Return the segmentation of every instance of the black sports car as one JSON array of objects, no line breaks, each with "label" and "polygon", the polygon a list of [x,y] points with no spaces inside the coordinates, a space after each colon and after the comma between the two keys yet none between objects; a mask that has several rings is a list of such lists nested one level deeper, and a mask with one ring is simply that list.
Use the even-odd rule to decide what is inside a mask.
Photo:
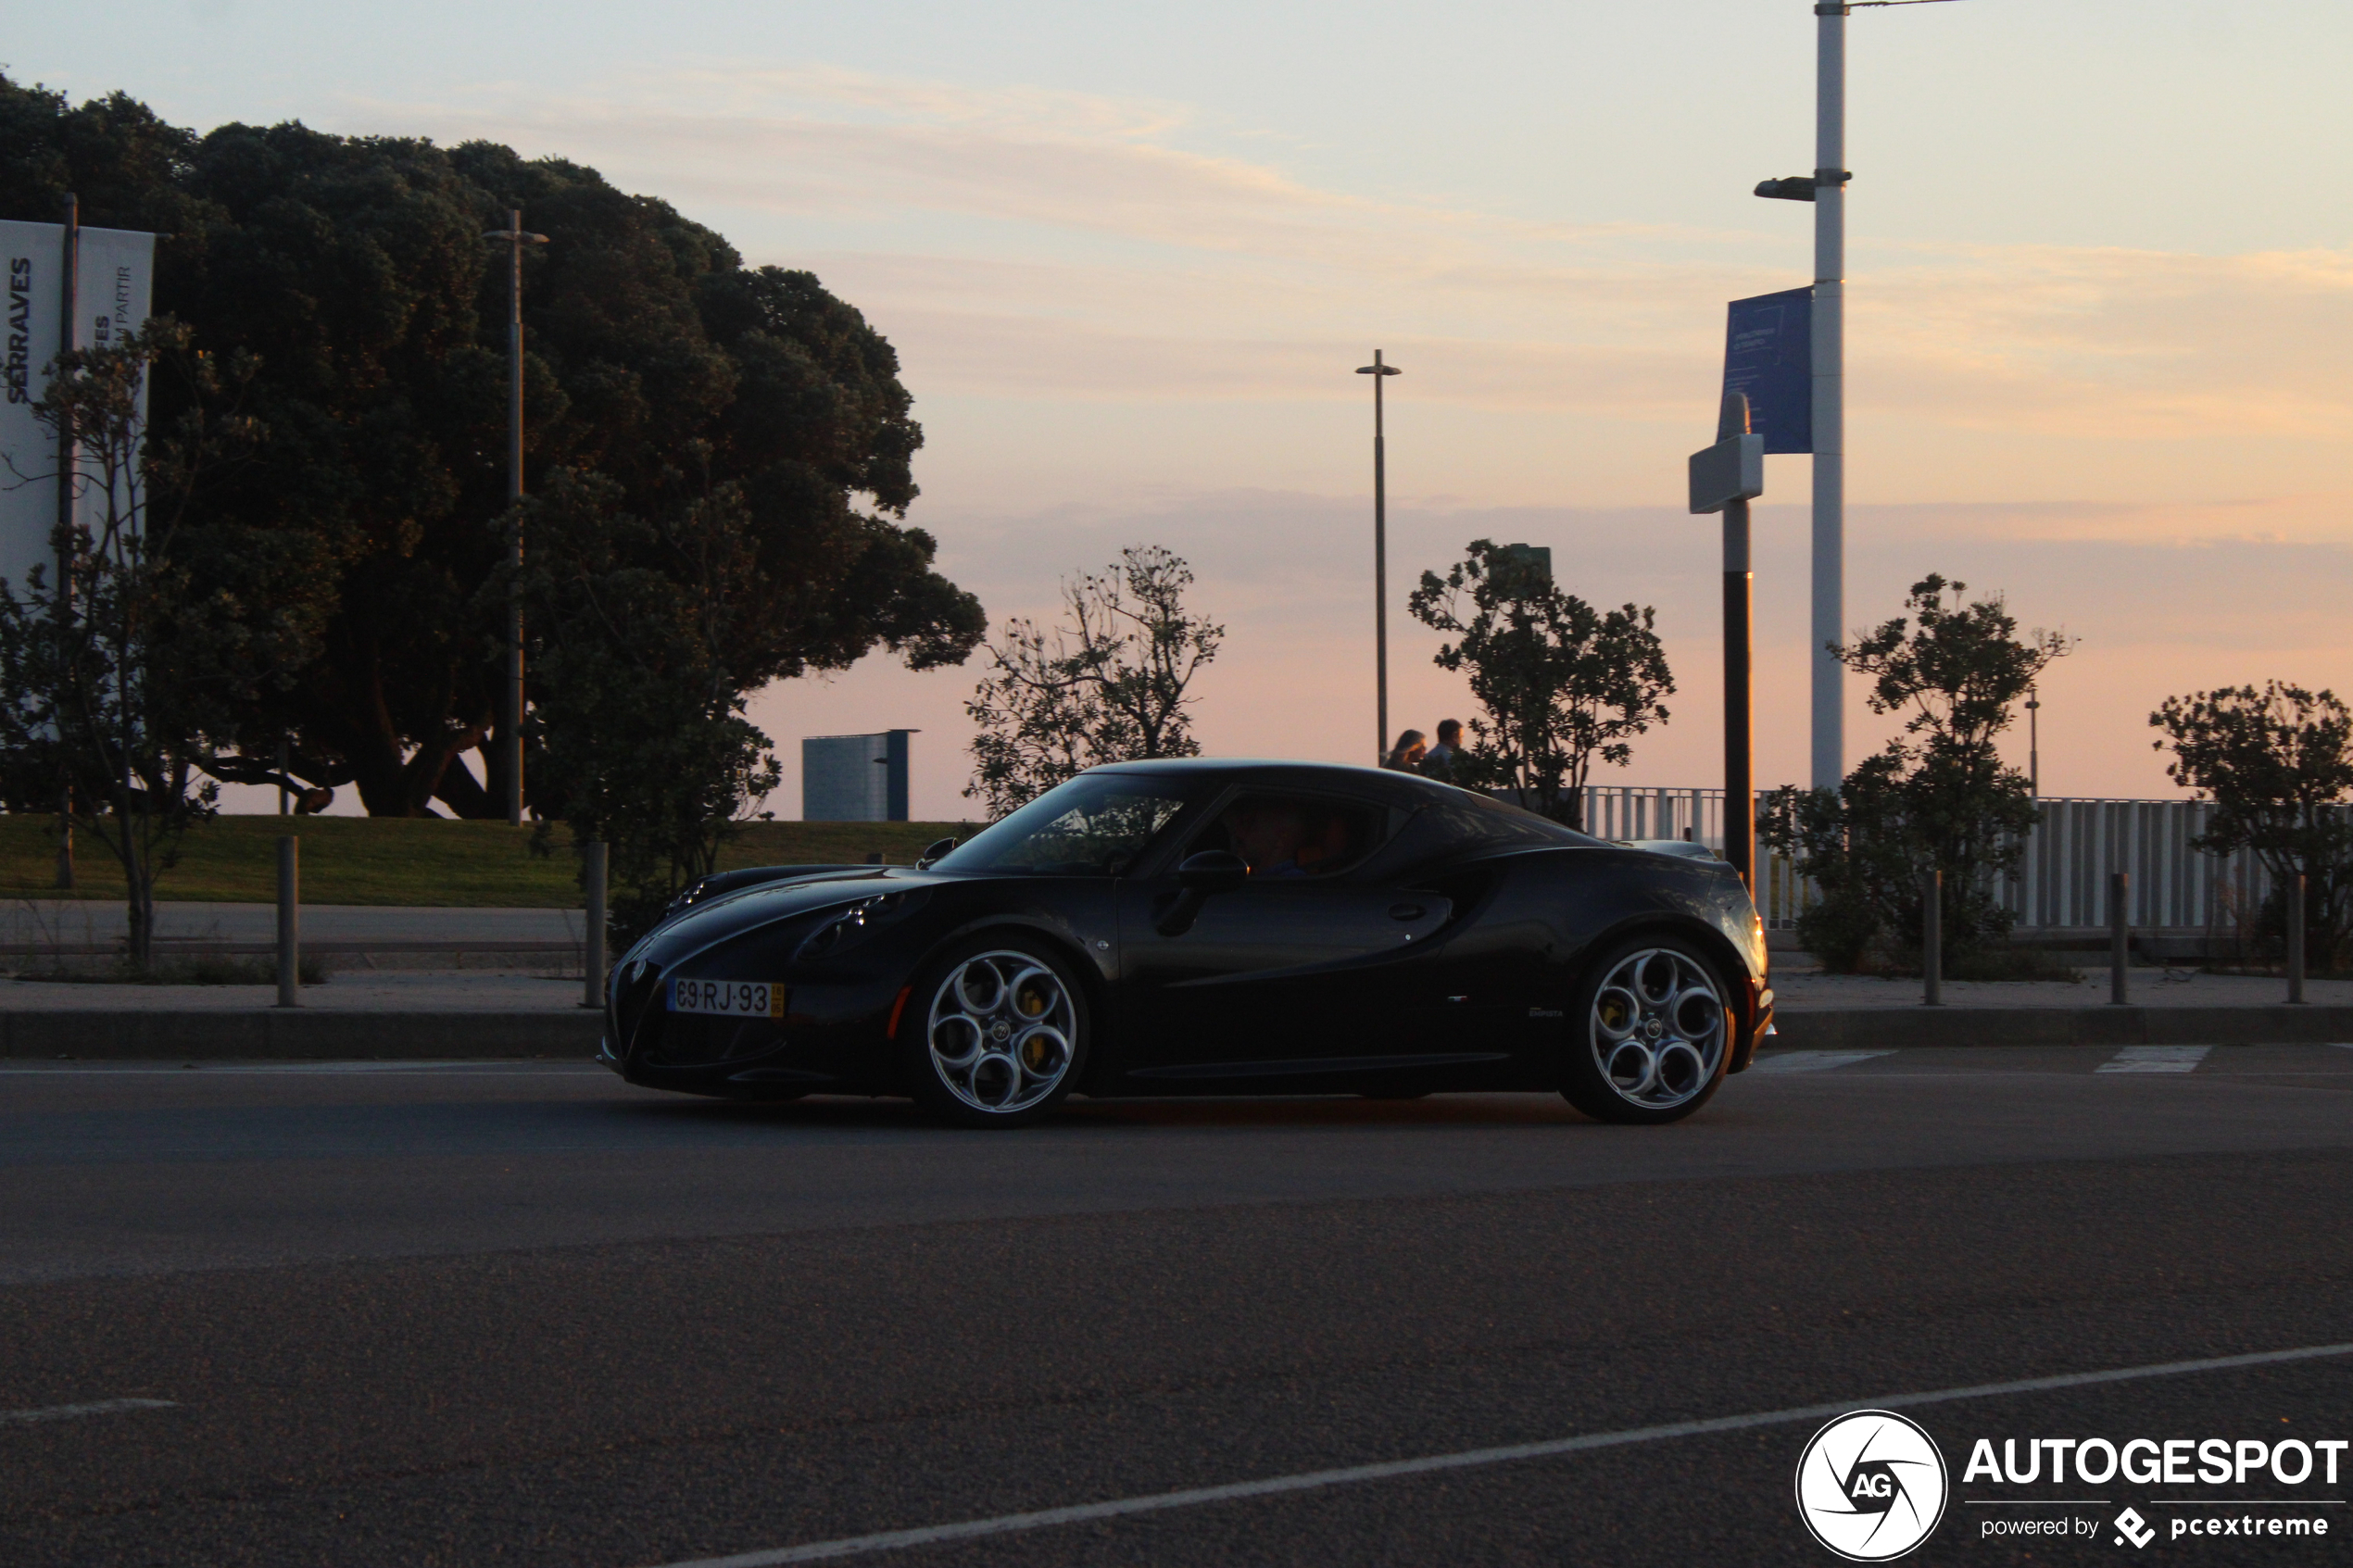
[{"label": "black sports car", "polygon": [[609,988],[602,1060],[635,1085],[742,1098],[789,1098],[818,1091],[912,1096],[944,1121],[1005,1127],[1036,1120],[1073,1091],[1091,1096],[1352,1092],[1405,1098],[1438,1090],[1557,1090],[1590,1116],[1652,1123],[1686,1116],[1748,1061],[1771,1013],[1763,928],[1741,883],[1726,864],[1613,846],[1483,796],[1403,773],[1328,765],[1188,759],[1122,764],[1086,771],[960,845],[943,841],[915,868],[777,866],[707,877],[616,964]]}]

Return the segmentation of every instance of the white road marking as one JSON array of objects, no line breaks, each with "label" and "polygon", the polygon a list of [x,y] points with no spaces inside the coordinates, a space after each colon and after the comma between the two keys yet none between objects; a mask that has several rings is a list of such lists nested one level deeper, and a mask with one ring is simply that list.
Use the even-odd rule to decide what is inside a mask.
[{"label": "white road marking", "polygon": [[1689,1436],[1823,1419],[1864,1409],[1891,1409],[2353,1355],[2353,1342],[1862,1399],[1341,1468],[856,1537],[666,1564],[662,1568],[773,1568],[1232,1500],[1299,1492],[1411,1475],[1464,1469]]},{"label": "white road marking", "polygon": [[1777,1052],[1755,1059],[1749,1071],[1757,1073],[1793,1073],[1828,1071],[1894,1053],[1886,1050],[1836,1051],[1796,1050]]},{"label": "white road marking", "polygon": [[144,1410],[178,1408],[175,1401],[144,1399],[120,1399],[60,1406],[0,1411],[0,1426],[30,1424]]},{"label": "white road marking", "polygon": [[2098,1073],[2185,1073],[2194,1071],[2213,1047],[2206,1046],[2137,1046],[2121,1047],[2115,1057],[2095,1069]]}]

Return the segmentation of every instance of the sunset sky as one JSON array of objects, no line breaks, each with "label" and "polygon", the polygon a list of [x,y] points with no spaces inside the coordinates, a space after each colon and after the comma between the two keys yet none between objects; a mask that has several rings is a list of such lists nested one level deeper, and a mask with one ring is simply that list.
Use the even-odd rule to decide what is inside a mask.
[{"label": "sunset sky", "polygon": [[[1203,1],[1182,8],[1045,4],[311,5],[120,0],[103,13],[29,7],[0,48],[11,75],[85,96],[121,87],[185,125],[296,119],[335,132],[490,138],[585,163],[725,232],[752,261],[810,268],[894,342],[927,436],[912,518],[940,539],[942,569],[1002,617],[1051,611],[1057,579],[1150,542],[1188,556],[1229,640],[1200,688],[1197,733],[1214,754],[1372,759],[1369,392],[1352,371],[1379,345],[1406,373],[1390,383],[1392,721],[1426,727],[1469,706],[1402,608],[1411,577],[1480,536],[1548,545],[1563,583],[1595,602],[1655,604],[1681,690],[1622,780],[1653,785],[1719,783],[1717,532],[1681,509],[1684,456],[1712,438],[1725,300],[1808,281],[1811,208],[1750,196],[1756,180],[1811,168],[1814,24],[1806,0],[1458,6]],[[2351,689],[2353,168],[2342,63],[2353,54],[2353,6],[2289,0],[2249,8],[2145,0],[1959,0],[1855,13],[1850,32],[1849,624],[1882,620],[1927,571],[2004,594],[2021,622],[2082,635],[2043,691],[2045,793],[2171,796],[2145,721],[2166,694],[2272,676]],[[789,768],[778,813],[797,816],[799,735],[917,726],[914,815],[962,816],[971,667],[916,676],[879,656],[841,677],[774,687],[756,706]],[[1760,782],[1803,773],[1806,458],[1779,457],[1758,513]],[[1854,694],[1849,761],[1885,731]]]}]

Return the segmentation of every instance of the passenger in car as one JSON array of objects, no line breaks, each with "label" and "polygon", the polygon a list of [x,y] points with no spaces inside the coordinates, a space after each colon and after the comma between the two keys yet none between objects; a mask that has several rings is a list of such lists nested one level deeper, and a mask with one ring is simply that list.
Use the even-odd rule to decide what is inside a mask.
[{"label": "passenger in car", "polygon": [[1320,829],[1310,829],[1297,854],[1298,864],[1310,874],[1322,874],[1336,871],[1354,858],[1355,849],[1349,822],[1341,812],[1327,808],[1322,809]]}]

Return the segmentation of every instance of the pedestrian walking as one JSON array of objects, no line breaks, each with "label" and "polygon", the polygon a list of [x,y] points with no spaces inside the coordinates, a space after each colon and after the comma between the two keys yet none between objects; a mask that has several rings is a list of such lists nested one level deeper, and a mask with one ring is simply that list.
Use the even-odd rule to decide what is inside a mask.
[{"label": "pedestrian walking", "polygon": [[1407,771],[1417,771],[1427,751],[1426,735],[1418,730],[1407,729],[1401,735],[1396,745],[1380,764],[1384,769]]}]

